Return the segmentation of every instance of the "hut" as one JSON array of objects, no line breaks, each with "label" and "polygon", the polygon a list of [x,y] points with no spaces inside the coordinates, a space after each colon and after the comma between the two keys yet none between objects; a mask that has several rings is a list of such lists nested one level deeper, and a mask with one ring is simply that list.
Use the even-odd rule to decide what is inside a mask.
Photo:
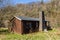
[{"label": "hut", "polygon": [[10,31],[21,34],[25,34],[35,32],[40,31],[44,31],[45,30],[46,31],[51,29],[50,24],[50,22],[45,20],[45,17],[44,12],[43,10],[41,14],[40,12],[39,18],[26,17],[20,16],[15,16],[10,20],[12,24],[11,28],[10,26]]},{"label": "hut", "polygon": [[10,20],[12,24],[13,25],[9,28],[11,28],[10,32],[11,31],[15,33],[23,34],[35,32],[39,31],[39,19],[37,18],[28,17],[18,16],[20,17],[15,16]]}]

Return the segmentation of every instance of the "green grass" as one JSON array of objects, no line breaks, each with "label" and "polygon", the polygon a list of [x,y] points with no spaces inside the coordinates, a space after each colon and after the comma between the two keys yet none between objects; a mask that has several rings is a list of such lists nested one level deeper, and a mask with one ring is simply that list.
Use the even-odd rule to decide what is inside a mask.
[{"label": "green grass", "polygon": [[28,34],[21,35],[19,34],[14,34],[7,31],[9,30],[5,29],[0,29],[0,40],[60,40],[60,32],[57,30],[53,29],[52,31],[44,32],[39,32]]}]

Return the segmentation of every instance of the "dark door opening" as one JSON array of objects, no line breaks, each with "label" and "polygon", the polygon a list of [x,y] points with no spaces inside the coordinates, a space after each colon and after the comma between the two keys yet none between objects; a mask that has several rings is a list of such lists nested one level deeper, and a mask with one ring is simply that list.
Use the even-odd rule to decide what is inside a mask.
[{"label": "dark door opening", "polygon": [[39,22],[33,21],[23,21],[23,33],[26,33],[24,34],[35,32],[39,31]]},{"label": "dark door opening", "polygon": [[32,26],[31,22],[24,21],[23,24],[23,31],[25,34],[30,33],[31,29],[32,31]]}]

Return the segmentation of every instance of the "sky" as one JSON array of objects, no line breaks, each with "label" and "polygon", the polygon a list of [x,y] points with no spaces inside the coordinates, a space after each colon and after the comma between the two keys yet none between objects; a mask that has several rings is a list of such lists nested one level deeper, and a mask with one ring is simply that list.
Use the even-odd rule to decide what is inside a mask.
[{"label": "sky", "polygon": [[[20,4],[20,3],[24,4],[32,2],[42,1],[40,0],[4,0],[4,1],[0,3],[0,7],[2,7],[10,4],[13,5]],[[44,2],[48,2],[48,0],[44,0]]]},{"label": "sky", "polygon": [[15,4],[20,3],[27,3],[32,2],[36,2],[38,0],[13,0],[13,1]]},{"label": "sky", "polygon": [[[41,1],[39,0],[13,0],[11,1],[15,4],[24,3],[22,4],[26,3],[33,2]],[[48,2],[48,0],[44,0],[44,2]]]}]

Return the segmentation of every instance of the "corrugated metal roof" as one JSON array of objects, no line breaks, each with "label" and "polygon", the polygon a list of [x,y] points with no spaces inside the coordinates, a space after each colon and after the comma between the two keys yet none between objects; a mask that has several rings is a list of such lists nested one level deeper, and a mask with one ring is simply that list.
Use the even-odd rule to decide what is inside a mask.
[{"label": "corrugated metal roof", "polygon": [[30,17],[20,16],[15,17],[21,20],[26,20],[35,21],[39,21],[39,18],[34,18]]}]

